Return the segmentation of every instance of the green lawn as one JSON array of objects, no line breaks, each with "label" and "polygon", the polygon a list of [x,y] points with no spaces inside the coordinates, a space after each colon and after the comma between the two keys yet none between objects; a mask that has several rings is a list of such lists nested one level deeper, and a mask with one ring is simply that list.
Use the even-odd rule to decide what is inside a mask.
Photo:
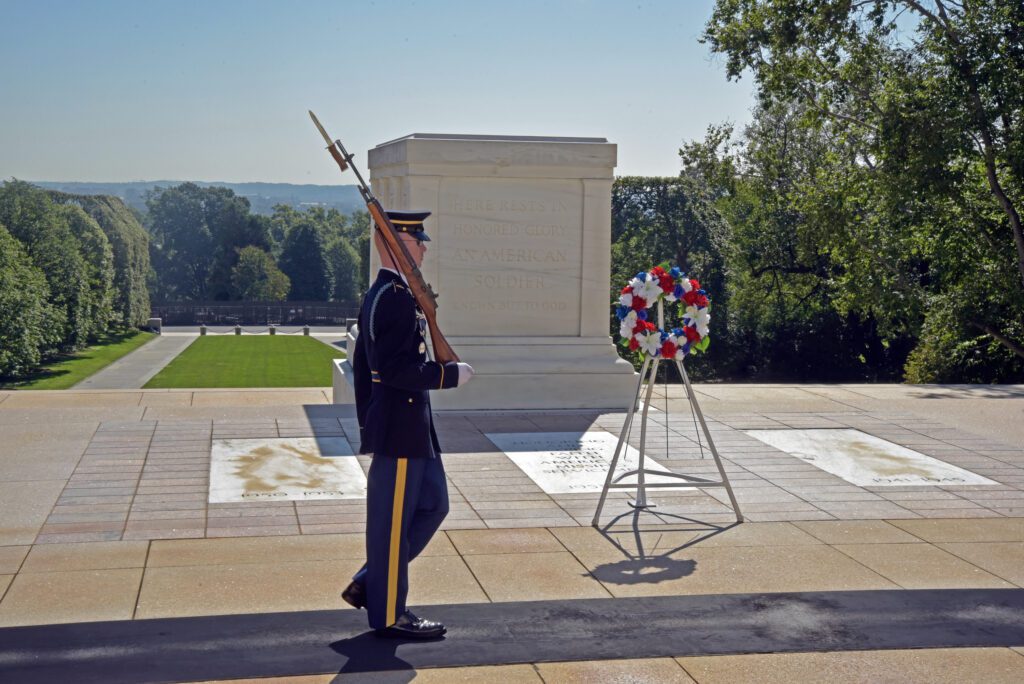
[{"label": "green lawn", "polygon": [[310,337],[300,336],[235,336],[231,335],[199,338],[146,384],[144,388],[231,388],[254,387],[319,387],[330,386],[332,382],[332,359],[344,357],[344,353]]},{"label": "green lawn", "polygon": [[96,344],[73,354],[67,355],[47,364],[37,372],[26,378],[15,380],[0,380],[0,388],[34,390],[56,390],[69,388],[154,338],[154,334],[140,331],[130,331],[125,333],[103,335]]}]

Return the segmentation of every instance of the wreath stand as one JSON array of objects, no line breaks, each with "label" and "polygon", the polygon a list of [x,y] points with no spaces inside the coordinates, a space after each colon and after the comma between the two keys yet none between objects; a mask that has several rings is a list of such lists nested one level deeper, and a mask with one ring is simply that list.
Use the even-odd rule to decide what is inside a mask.
[{"label": "wreath stand", "polygon": [[[635,394],[629,407],[598,503],[592,525],[598,528],[601,513],[610,489],[636,489],[635,500],[629,504],[638,511],[654,507],[647,499],[647,488],[683,487],[702,488],[725,488],[738,523],[744,520],[723,465],[682,362],[677,359],[663,359],[659,356],[648,355],[643,364]],[[645,465],[648,413],[659,366],[662,361],[675,366],[685,386],[692,414],[699,423],[700,428],[697,433],[702,459],[705,455],[699,433],[705,437],[721,478],[716,480],[690,475],[646,469]],[[620,457],[629,446],[628,441],[640,396],[646,379],[646,390],[641,414],[638,468],[615,476],[615,471]],[[659,329],[664,329],[663,301],[658,300],[658,315]],[[646,482],[647,475],[679,480],[675,482]],[[626,477],[637,476],[636,484],[622,482]],[[667,382],[666,376],[666,419],[668,415]]]}]

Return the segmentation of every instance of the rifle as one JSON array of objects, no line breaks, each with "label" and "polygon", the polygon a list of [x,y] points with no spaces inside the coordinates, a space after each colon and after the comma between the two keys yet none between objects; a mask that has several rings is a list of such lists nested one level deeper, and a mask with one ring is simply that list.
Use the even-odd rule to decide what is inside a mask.
[{"label": "rifle", "polygon": [[406,279],[417,303],[425,315],[434,352],[434,358],[438,363],[459,362],[458,357],[441,332],[436,322],[437,296],[422,275],[380,203],[372,193],[352,161],[354,156],[347,152],[340,140],[332,140],[313,112],[309,111],[310,116],[327,144],[327,149],[343,173],[350,165],[357,178],[359,190],[367,206],[375,228],[392,259]]}]

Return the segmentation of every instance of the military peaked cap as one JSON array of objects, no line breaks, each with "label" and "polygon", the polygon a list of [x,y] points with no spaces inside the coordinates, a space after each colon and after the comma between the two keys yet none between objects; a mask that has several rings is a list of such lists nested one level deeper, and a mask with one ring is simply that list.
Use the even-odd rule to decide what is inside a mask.
[{"label": "military peaked cap", "polygon": [[427,211],[408,211],[388,210],[386,213],[397,231],[407,233],[419,240],[424,241],[429,241],[430,239],[425,232],[423,223],[426,218],[430,216],[431,212]]}]

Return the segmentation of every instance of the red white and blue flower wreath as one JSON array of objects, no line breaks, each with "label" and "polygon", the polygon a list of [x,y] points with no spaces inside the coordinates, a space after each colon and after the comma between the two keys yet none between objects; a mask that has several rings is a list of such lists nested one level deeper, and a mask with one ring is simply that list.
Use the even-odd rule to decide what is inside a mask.
[{"label": "red white and blue flower wreath", "polygon": [[[620,322],[620,333],[623,345],[639,353],[642,359],[646,356],[682,360],[693,351],[705,351],[710,343],[709,333],[710,309],[709,298],[696,279],[690,279],[676,266],[667,271],[660,265],[647,272],[638,273],[621,291],[616,312]],[[664,331],[648,320],[648,310],[660,300],[669,303],[680,302],[681,307],[685,306],[682,318],[682,326]]]}]

